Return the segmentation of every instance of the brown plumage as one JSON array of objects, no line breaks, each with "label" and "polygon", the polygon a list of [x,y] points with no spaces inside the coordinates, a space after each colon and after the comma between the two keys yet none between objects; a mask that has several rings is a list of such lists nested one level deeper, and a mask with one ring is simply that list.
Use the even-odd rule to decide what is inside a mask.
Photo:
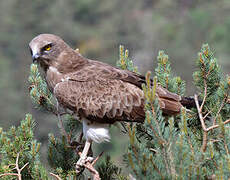
[{"label": "brown plumage", "polygon": [[[71,48],[59,37],[51,34],[41,34],[34,38],[29,45],[33,61],[37,61],[45,71],[47,84],[50,90],[64,108],[69,109],[78,114],[82,120],[83,126],[83,133],[86,139],[86,143],[80,158],[76,164],[76,169],[79,173],[79,167],[84,165],[87,160],[87,155],[92,141],[99,143],[105,141],[109,141],[110,138],[107,125],[119,121],[143,122],[145,118],[144,105],[144,94],[140,86],[145,82],[145,77],[129,71],[116,68],[104,63],[87,59]],[[172,93],[158,85],[156,89],[156,94],[159,99],[159,103],[161,108],[165,114],[175,114],[179,113],[182,106],[181,103],[181,97],[176,94]],[[188,99],[182,102],[188,103]]]},{"label": "brown plumage", "polygon": [[[89,120],[104,123],[113,123],[116,121],[130,121],[143,122],[145,117],[144,108],[144,96],[141,87],[142,83],[145,83],[145,77],[132,72],[116,68],[104,63],[87,59],[71,48],[60,38],[54,35],[48,34],[41,34],[32,40],[29,45],[34,59],[39,63],[46,73],[46,78],[49,88],[63,107],[68,108]],[[181,97],[176,94],[170,92],[159,85],[156,90],[160,106],[165,114],[174,114],[179,113],[182,106],[180,102]]]}]

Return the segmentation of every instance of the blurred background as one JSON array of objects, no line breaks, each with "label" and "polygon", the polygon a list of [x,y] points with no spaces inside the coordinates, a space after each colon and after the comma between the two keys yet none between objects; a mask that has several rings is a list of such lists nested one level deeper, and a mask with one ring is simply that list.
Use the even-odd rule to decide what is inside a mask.
[{"label": "blurred background", "polygon": [[[195,91],[192,81],[192,73],[195,68],[195,61],[202,44],[207,43],[216,51],[215,55],[218,59],[225,73],[229,73],[230,65],[229,57],[230,53],[230,0],[224,0],[124,0],[116,0],[111,1],[105,0],[54,0],[50,1],[38,0],[29,1],[25,0],[9,0],[5,1],[0,1],[0,94],[1,98],[0,103],[0,127],[8,128],[12,125],[18,125],[20,120],[24,118],[26,113],[32,113],[37,123],[35,130],[36,137],[42,144],[42,158],[45,163],[48,134],[50,132],[58,135],[57,119],[53,116],[43,112],[34,109],[30,99],[27,80],[29,73],[29,69],[32,62],[28,48],[28,44],[32,38],[41,33],[52,33],[60,36],[70,45],[74,48],[79,48],[81,54],[91,59],[99,60],[114,65],[119,57],[118,49],[120,44],[124,45],[130,52],[130,56],[143,75],[148,70],[155,70],[158,50],[164,50],[169,55],[172,66],[173,72],[178,75],[187,82],[187,95],[192,95]],[[122,134],[120,130],[116,127],[112,129],[112,143],[102,145],[108,149],[105,151],[111,154],[114,161],[122,162],[122,155],[127,147],[127,135]],[[101,146],[95,145],[99,150]]]}]

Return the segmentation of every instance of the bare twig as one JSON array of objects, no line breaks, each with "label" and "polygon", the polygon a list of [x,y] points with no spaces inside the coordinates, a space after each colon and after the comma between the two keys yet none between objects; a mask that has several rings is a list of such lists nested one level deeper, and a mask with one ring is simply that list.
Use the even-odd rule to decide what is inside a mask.
[{"label": "bare twig", "polygon": [[93,166],[103,154],[105,152],[102,151],[94,160],[92,163]]},{"label": "bare twig", "polygon": [[212,112],[210,111],[208,112],[207,112],[203,118],[206,119],[206,117]]},{"label": "bare twig", "polygon": [[[198,112],[199,118],[201,122],[202,128],[204,133],[203,134],[203,141],[201,151],[204,152],[206,151],[207,143],[207,131],[206,126],[204,122],[204,119],[202,113],[202,109],[203,108],[199,107],[198,97],[195,93],[194,97],[196,105]],[[204,102],[206,95],[203,100],[203,103],[201,104],[204,104]]]},{"label": "bare twig", "polygon": [[228,98],[228,92],[227,94],[223,100],[221,104],[220,108],[219,108],[217,113],[216,116],[213,121],[213,125],[217,124],[216,123],[216,120],[220,112],[224,106],[224,105],[226,102]]},{"label": "bare twig", "polygon": [[96,180],[101,180],[99,173],[97,171],[90,162],[88,162],[84,164],[84,167],[88,169],[91,174],[93,175],[93,179]]},{"label": "bare twig", "polygon": [[[202,103],[200,107],[200,111],[202,111],[204,104],[206,100],[207,94],[207,86],[206,79],[204,79],[204,89],[205,87],[204,92],[204,97]],[[198,102],[198,104],[199,104],[199,103]]]},{"label": "bare twig", "polygon": [[199,106],[198,97],[195,93],[194,97],[196,105],[198,111],[199,119],[200,119],[203,130],[206,131],[206,126],[204,122],[204,119],[202,114],[202,110]]},{"label": "bare twig", "polygon": [[149,149],[149,150],[155,153],[158,153],[158,151],[152,148]]},{"label": "bare twig", "polygon": [[103,152],[101,152],[94,160],[91,164],[89,161],[84,164],[84,167],[88,169],[91,174],[93,175],[93,179],[96,180],[101,180],[100,176],[96,169],[93,167],[94,165],[101,156],[102,156]]},{"label": "bare twig", "polygon": [[1,174],[0,177],[9,176],[18,176],[18,174],[16,173],[3,173],[5,174]]},{"label": "bare twig", "polygon": [[213,143],[220,142],[222,140],[215,139],[211,139],[209,140]]},{"label": "bare twig", "polygon": [[202,152],[205,152],[207,147],[207,142],[208,132],[206,131],[204,131],[203,136],[202,150],[201,148]]},{"label": "bare twig", "polygon": [[21,171],[30,163],[26,163],[22,168],[19,168],[18,162],[19,158],[19,153],[17,154],[16,163],[14,164],[15,166],[14,170],[15,168],[17,171],[17,173],[5,173],[0,175],[0,177],[11,175],[13,176],[17,176],[18,178],[18,180],[22,180],[21,173]]},{"label": "bare twig", "polygon": [[[219,125],[214,125],[206,129],[206,131],[210,131],[211,130],[219,127]],[[224,122],[222,123],[226,124],[230,123],[230,119],[229,119]]]},{"label": "bare twig", "polygon": [[51,172],[50,171],[50,175],[54,177],[58,180],[62,180],[59,176]]},{"label": "bare twig", "polygon": [[[201,122],[202,128],[204,132],[203,137],[202,152],[205,152],[207,145],[207,135],[208,131],[210,131],[211,130],[219,127],[219,125],[214,125],[208,128],[207,129],[204,121],[204,118],[202,114],[202,110],[199,106],[198,99],[198,97],[195,93],[194,97],[196,105],[198,112],[199,118]],[[230,119],[229,119],[225,121],[224,124],[226,124],[230,123]],[[219,107],[218,114],[220,111],[223,107],[223,102],[220,108]]]}]

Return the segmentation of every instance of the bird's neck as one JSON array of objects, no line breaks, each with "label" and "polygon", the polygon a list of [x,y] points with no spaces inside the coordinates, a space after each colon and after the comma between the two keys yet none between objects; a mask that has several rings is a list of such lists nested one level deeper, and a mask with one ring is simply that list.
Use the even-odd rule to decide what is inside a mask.
[{"label": "bird's neck", "polygon": [[76,71],[81,68],[88,63],[88,60],[82,56],[81,55],[80,53],[76,52],[76,51],[71,49],[71,51],[61,53],[59,57],[58,58],[58,64],[56,64],[56,67],[59,72],[64,74],[69,73],[75,71]]},{"label": "bird's neck", "polygon": [[45,72],[46,72],[46,79],[50,90],[53,91],[53,89],[56,85],[57,84],[62,81],[63,76],[64,76],[69,73],[74,72],[86,65],[88,62],[88,60],[75,51],[73,50],[74,51],[70,51],[61,53],[57,60],[58,61],[49,61],[53,63],[50,63],[48,67],[47,65]]},{"label": "bird's neck", "polygon": [[56,67],[52,66],[49,66],[49,67],[46,72],[46,80],[49,88],[52,93],[54,88],[59,82],[61,82],[61,80],[63,76],[63,74],[58,71]]}]

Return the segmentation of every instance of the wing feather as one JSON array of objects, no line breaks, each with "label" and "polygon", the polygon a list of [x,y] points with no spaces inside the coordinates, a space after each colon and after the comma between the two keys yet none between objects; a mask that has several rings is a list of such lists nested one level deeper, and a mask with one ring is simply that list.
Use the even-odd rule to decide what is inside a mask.
[{"label": "wing feather", "polygon": [[[125,70],[122,70],[103,63],[98,61],[88,60],[89,63],[84,66],[80,69],[71,73],[66,74],[64,78],[71,78],[71,80],[76,81],[84,82],[89,81],[102,80],[100,81],[109,80],[119,80],[132,84],[141,89],[142,89],[142,84],[145,83],[145,77],[139,74]],[[166,99],[170,99],[174,101],[180,101],[182,97],[174,93],[169,92],[168,90],[162,87],[158,84],[156,91],[159,97],[165,98]],[[123,86],[121,83],[121,87]],[[140,102],[137,103],[140,104]]]},{"label": "wing feather", "polygon": [[[88,118],[93,117],[93,120],[108,123],[112,123],[115,121],[144,121],[144,109],[143,109],[144,97],[142,90],[135,86],[126,82],[119,80],[109,80],[103,81],[99,80],[95,81],[84,81],[86,82],[78,81],[73,81],[69,80],[58,83],[54,89],[54,94],[58,100],[60,104],[79,113]],[[141,113],[135,116],[131,116],[132,112],[139,108]]]},{"label": "wing feather", "polygon": [[[65,74],[62,79],[63,81],[57,84],[54,89],[54,93],[58,100],[63,103],[63,105],[73,110],[74,111],[82,114],[93,121],[98,121],[108,123],[112,123],[115,121],[144,121],[145,116],[144,109],[144,96],[141,87],[144,82],[145,84],[145,77],[136,73],[119,69],[97,61],[88,60],[80,69]],[[172,93],[158,85],[156,91],[159,98],[159,104],[165,114],[174,114],[179,112],[181,107],[182,107],[180,103],[181,98],[179,95]]]}]

